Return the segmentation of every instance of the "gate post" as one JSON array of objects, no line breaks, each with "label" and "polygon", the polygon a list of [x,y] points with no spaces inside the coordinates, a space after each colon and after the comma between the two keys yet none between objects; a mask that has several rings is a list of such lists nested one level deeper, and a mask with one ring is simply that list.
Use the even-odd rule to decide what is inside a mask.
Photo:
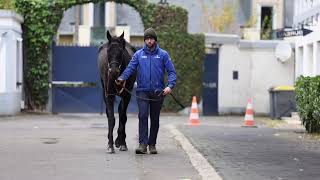
[{"label": "gate post", "polygon": [[22,33],[21,24],[23,21],[23,17],[10,10],[0,10],[0,115],[13,115],[20,112],[21,108],[24,108],[23,93],[23,72],[22,43]]}]

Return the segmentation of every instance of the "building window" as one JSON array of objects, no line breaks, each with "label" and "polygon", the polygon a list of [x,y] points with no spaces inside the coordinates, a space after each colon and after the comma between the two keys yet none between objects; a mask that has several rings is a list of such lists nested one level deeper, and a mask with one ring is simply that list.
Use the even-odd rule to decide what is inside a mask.
[{"label": "building window", "polygon": [[271,39],[272,37],[272,32],[273,26],[272,28],[273,21],[272,23],[273,12],[273,8],[271,7],[262,7],[261,10],[261,27],[261,39]]},{"label": "building window", "polygon": [[238,80],[238,71],[233,71],[233,80]]},{"label": "building window", "polygon": [[97,27],[104,27],[105,25],[105,3],[103,2],[99,3],[94,4],[94,26]]},{"label": "building window", "polygon": [[83,13],[84,9],[83,11],[84,6],[82,5],[80,6],[79,7],[79,25],[84,25],[84,21],[83,23],[84,19],[83,21],[84,17],[83,18],[84,11]]}]

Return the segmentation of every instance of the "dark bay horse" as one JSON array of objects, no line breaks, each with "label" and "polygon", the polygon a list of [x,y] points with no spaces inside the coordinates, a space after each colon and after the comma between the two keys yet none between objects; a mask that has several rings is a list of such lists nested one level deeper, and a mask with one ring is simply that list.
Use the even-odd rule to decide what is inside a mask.
[{"label": "dark bay horse", "polygon": [[[99,49],[98,63],[103,91],[103,95],[106,106],[106,112],[108,119],[108,142],[107,153],[115,153],[114,144],[121,151],[127,151],[126,138],[126,131],[125,131],[127,119],[127,108],[131,98],[131,94],[123,90],[123,87],[114,82],[118,78],[128,65],[135,51],[135,50],[130,44],[125,41],[124,37],[124,33],[118,37],[109,35],[111,34],[107,30],[107,36],[108,42],[100,46]],[[122,97],[118,107],[119,119],[119,125],[117,131],[118,135],[114,143],[113,138],[113,130],[115,126],[114,106],[115,96]],[[136,77],[136,72],[125,82],[125,88],[131,91],[133,88]]]}]

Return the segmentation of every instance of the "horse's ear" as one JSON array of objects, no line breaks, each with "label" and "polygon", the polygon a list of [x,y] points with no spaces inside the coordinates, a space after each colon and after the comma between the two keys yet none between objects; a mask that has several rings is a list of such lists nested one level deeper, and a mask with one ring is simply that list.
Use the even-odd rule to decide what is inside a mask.
[{"label": "horse's ear", "polygon": [[124,30],[120,37],[122,40],[124,37]]},{"label": "horse's ear", "polygon": [[124,35],[124,30],[123,32],[120,36],[120,37],[122,44],[123,48],[125,48],[126,40],[125,42]]},{"label": "horse's ear", "polygon": [[111,41],[111,37],[112,38],[108,29],[107,33],[107,37],[108,41]]}]

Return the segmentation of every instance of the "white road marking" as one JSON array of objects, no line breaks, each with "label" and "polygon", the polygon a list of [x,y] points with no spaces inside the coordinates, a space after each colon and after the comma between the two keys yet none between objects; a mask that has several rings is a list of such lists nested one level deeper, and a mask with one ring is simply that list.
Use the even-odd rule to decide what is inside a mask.
[{"label": "white road marking", "polygon": [[180,143],[182,147],[189,157],[190,160],[195,169],[198,171],[203,180],[222,180],[222,179],[215,170],[209,163],[193,146],[183,134],[173,125],[167,125],[166,128],[168,128],[172,134],[173,134],[175,139]]}]

